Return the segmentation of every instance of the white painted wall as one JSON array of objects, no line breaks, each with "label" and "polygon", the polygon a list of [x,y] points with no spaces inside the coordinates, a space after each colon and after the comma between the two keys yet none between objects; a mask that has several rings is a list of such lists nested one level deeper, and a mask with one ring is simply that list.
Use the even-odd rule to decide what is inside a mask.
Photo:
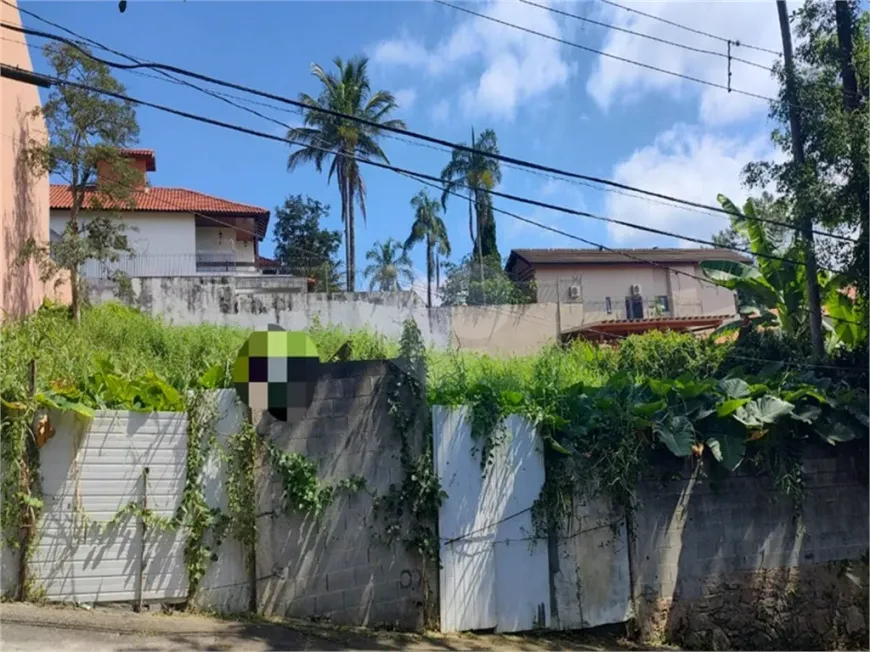
[{"label": "white painted wall", "polygon": [[[249,575],[246,568],[246,553],[243,545],[228,533],[220,545],[212,551],[218,556],[209,566],[200,583],[198,592],[194,599],[195,606],[202,609],[210,609],[224,613],[239,613],[248,609],[250,590]],[[233,434],[239,432],[247,416],[247,410],[239,401],[235,390],[226,389],[217,391],[205,400],[213,400],[218,417],[214,427],[215,442],[225,451],[228,438]],[[227,513],[228,505],[227,489],[228,469],[218,450],[210,447],[202,472],[202,480],[206,502],[210,508],[219,508],[222,513]]]},{"label": "white painted wall", "polygon": [[142,471],[148,467],[147,507],[158,516],[172,517],[180,502],[185,482],[185,461],[187,449],[187,416],[183,413],[140,413],[99,410],[93,420],[83,419],[70,412],[48,414],[57,433],[39,450],[45,507],[38,528],[39,535],[28,570],[36,586],[44,589],[46,598],[53,601],[98,602],[130,601],[138,597],[139,588],[137,568],[145,561],[141,592],[144,600],[182,599],[187,594],[187,576],[183,559],[185,540],[183,532],[152,530],[146,532],[143,558],[142,535],[135,517],[126,518],[103,533],[87,521],[106,524],[120,508],[134,501],[141,505],[146,487]]},{"label": "white painted wall", "polygon": [[549,564],[546,540],[530,541],[533,531],[530,508],[539,495],[545,479],[543,454],[533,426],[524,418],[512,416],[505,420],[506,440],[495,449],[493,464],[482,473],[477,445],[472,437],[468,408],[455,409],[435,406],[433,410],[434,464],[441,484],[447,496],[439,511],[439,533],[441,538],[440,605],[440,625],[443,632],[494,628],[499,632],[525,631],[548,625],[550,617]]},{"label": "white painted wall", "polygon": [[227,255],[229,260],[234,260],[238,263],[255,263],[255,258],[253,241],[235,241],[235,230],[229,227],[207,227],[197,226],[196,231],[196,251],[205,254],[212,254],[216,256]]},{"label": "white painted wall", "polygon": [[[120,221],[128,227],[127,236],[136,256],[123,256],[118,263],[106,265],[111,269],[120,269],[133,276],[180,276],[196,274],[195,255],[197,249],[196,228],[193,214],[181,213],[147,212],[125,213]],[[69,210],[51,210],[50,227],[59,234],[63,233],[69,218]],[[100,276],[101,265],[92,260],[85,266],[84,275],[90,277]]]}]

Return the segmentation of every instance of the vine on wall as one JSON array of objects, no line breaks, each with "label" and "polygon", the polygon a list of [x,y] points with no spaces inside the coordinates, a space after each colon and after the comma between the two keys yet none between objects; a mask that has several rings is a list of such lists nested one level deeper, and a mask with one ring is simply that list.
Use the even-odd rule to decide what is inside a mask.
[{"label": "vine on wall", "polygon": [[[400,461],[404,472],[401,484],[392,484],[384,495],[376,497],[374,503],[375,514],[383,521],[383,530],[375,535],[387,546],[399,540],[409,552],[421,555],[425,568],[422,577],[424,605],[424,619],[429,626],[434,622],[436,607],[430,586],[428,569],[433,565],[440,565],[439,553],[440,547],[437,527],[439,510],[446,496],[435,471],[432,453],[432,427],[426,394],[426,373],[425,350],[419,329],[412,318],[404,323],[400,346],[400,357],[395,361],[399,368],[388,376],[387,402],[394,429],[400,439]],[[417,444],[422,444],[422,450],[415,450]],[[422,442],[412,441],[422,435]]]}]

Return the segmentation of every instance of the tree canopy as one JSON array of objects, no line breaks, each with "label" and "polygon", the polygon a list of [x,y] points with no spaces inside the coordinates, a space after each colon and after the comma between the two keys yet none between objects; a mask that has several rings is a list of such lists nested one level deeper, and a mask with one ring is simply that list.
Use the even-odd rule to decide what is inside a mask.
[{"label": "tree canopy", "polygon": [[309,197],[300,194],[287,196],[282,206],[275,208],[275,224],[274,228],[275,256],[280,265],[291,273],[315,279],[315,291],[340,291],[338,270],[341,263],[335,258],[342,240],[340,231],[325,229],[320,226],[321,220],[328,216],[330,207]]}]

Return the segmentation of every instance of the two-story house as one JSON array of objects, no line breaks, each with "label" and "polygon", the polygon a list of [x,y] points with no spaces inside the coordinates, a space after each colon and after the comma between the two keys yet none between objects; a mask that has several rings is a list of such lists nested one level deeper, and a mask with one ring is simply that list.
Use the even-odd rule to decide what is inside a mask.
[{"label": "two-story house", "polygon": [[[123,151],[142,175],[140,184],[133,194],[135,207],[119,209],[123,223],[128,227],[127,238],[135,254],[122,256],[119,262],[105,264],[92,261],[85,265],[82,276],[94,278],[104,277],[111,270],[121,270],[133,277],[158,276],[189,276],[213,273],[260,273],[264,260],[259,255],[259,244],[266,234],[271,213],[266,209],[228,200],[183,188],[154,186],[147,184],[147,173],[156,171],[156,159],[152,149],[136,149]],[[50,225],[53,239],[64,231],[72,204],[72,194],[68,186],[52,184],[50,190]],[[108,171],[99,165],[94,190]],[[87,210],[80,214],[82,220],[87,220]],[[85,206],[90,205],[86,195]]]},{"label": "two-story house", "polygon": [[563,336],[608,339],[655,328],[675,330],[706,330],[717,326],[737,314],[736,293],[706,281],[700,263],[706,260],[727,260],[750,262],[746,256],[728,249],[684,249],[655,248],[616,250],[572,249],[513,249],[508,259],[505,270],[516,283],[535,281],[538,303],[555,302],[566,307],[567,320],[562,330]]}]

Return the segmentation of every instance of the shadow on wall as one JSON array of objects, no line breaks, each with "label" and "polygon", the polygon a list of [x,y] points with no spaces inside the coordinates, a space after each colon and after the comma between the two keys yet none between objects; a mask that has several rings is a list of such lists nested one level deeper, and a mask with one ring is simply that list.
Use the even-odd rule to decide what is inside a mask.
[{"label": "shadow on wall", "polygon": [[27,164],[24,147],[30,138],[29,127],[19,100],[16,106],[16,121],[18,128],[16,136],[11,139],[14,159],[13,176],[13,199],[11,211],[7,208],[3,225],[4,249],[7,269],[3,286],[3,309],[10,316],[16,317],[26,315],[37,307],[39,302],[37,295],[37,272],[35,263],[29,262],[26,266],[18,267],[13,264],[21,248],[29,238],[38,236],[34,228],[41,221],[36,204],[35,191],[31,173]]},{"label": "shadow on wall", "polygon": [[3,252],[6,271],[2,287],[2,309],[4,316],[21,317],[37,309],[46,296],[62,302],[68,302],[69,288],[63,273],[47,283],[41,282],[37,263],[32,260],[21,266],[14,264],[24,244],[31,238],[43,243],[48,234],[49,206],[49,190],[47,178],[34,175],[26,159],[26,145],[32,138],[30,120],[18,98],[15,109],[15,122],[17,133],[10,139],[13,156],[12,181],[9,187],[13,196],[11,205],[4,205],[3,226]]},{"label": "shadow on wall", "polygon": [[657,465],[658,479],[647,479],[638,487],[642,507],[637,516],[636,558],[640,621],[646,637],[663,637],[690,649],[868,649],[868,597],[866,557],[868,533],[867,487],[858,480],[855,457],[846,450],[830,451],[811,448],[804,455],[806,495],[801,518],[795,517],[794,504],[770,478],[757,476],[744,467],[730,475],[720,467],[673,460]]}]

